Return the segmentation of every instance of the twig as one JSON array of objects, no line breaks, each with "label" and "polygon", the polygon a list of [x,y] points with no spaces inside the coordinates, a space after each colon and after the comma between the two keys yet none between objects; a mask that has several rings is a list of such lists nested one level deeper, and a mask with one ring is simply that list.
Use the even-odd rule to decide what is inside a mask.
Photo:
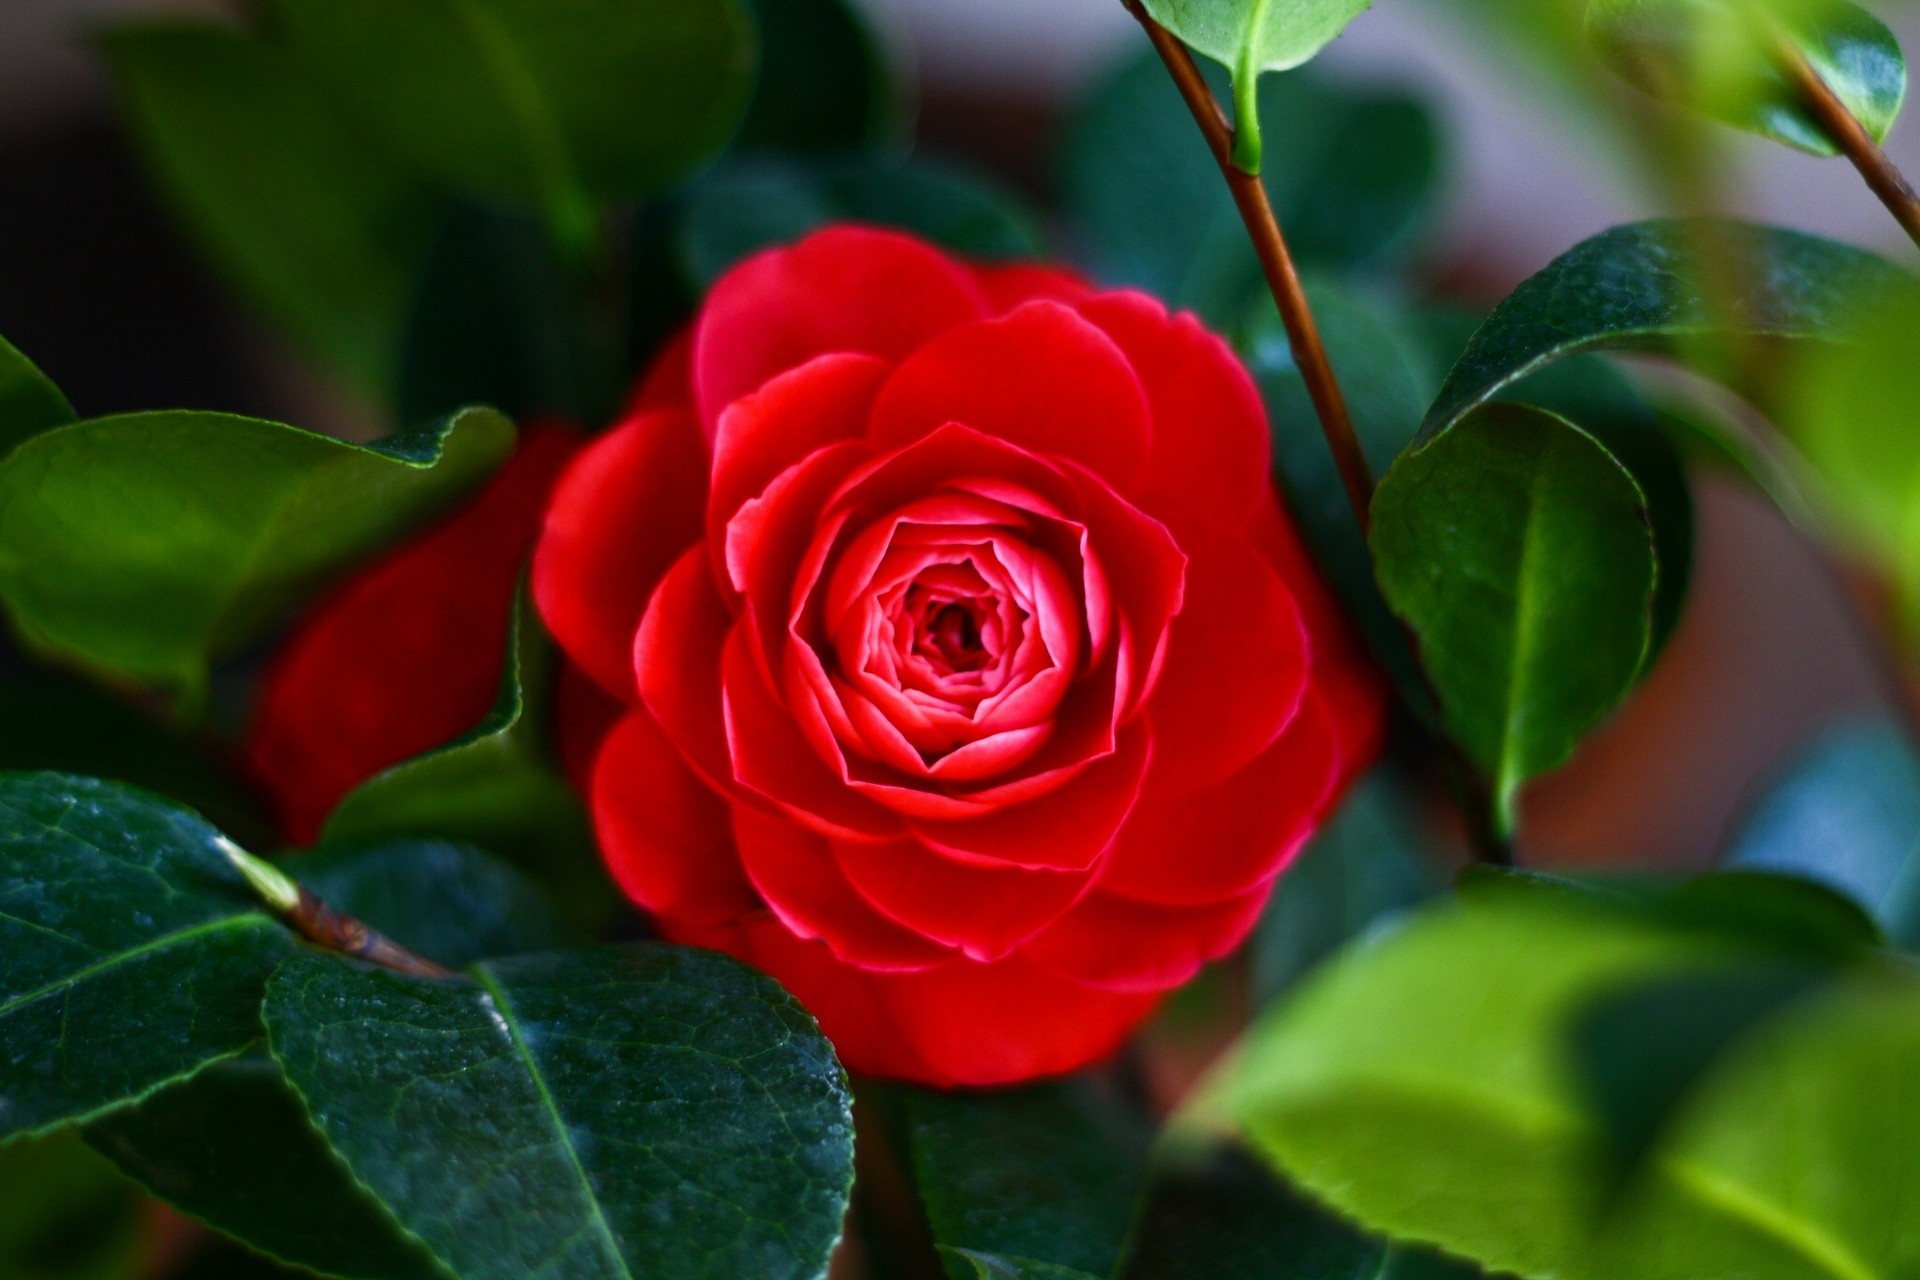
[{"label": "twig", "polygon": [[1780,69],[1827,136],[1855,166],[1867,184],[1912,239],[1920,247],[1920,195],[1798,47],[1783,32],[1773,32],[1774,56]]},{"label": "twig", "polygon": [[1368,532],[1373,483],[1370,471],[1296,269],[1261,180],[1243,171],[1234,161],[1234,131],[1184,44],[1149,15],[1137,0],[1126,0],[1127,8],[1146,31],[1199,126],[1225,178],[1252,241],[1287,332],[1294,355],[1336,463],[1361,531]]},{"label": "twig", "polygon": [[402,947],[356,919],[330,907],[284,872],[223,838],[219,842],[222,853],[261,898],[290,928],[315,945],[406,975],[432,979],[457,977],[455,972]]}]

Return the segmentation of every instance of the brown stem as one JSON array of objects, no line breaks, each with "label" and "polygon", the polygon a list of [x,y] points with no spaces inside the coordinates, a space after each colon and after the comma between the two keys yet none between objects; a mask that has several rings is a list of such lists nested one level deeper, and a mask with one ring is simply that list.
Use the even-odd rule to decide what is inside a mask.
[{"label": "brown stem", "polygon": [[313,944],[410,976],[435,979],[456,977],[454,972],[400,946],[358,920],[336,910],[301,886],[297,908],[285,916],[289,926]]},{"label": "brown stem", "polygon": [[1147,13],[1138,0],[1126,0],[1128,9],[1145,30],[1196,120],[1225,178],[1252,241],[1288,335],[1290,344],[1363,534],[1369,530],[1373,480],[1296,269],[1261,180],[1242,171],[1233,161],[1234,132],[1185,45]]},{"label": "brown stem", "polygon": [[1920,195],[1851,111],[1835,93],[1797,45],[1783,34],[1775,33],[1774,55],[1782,73],[1825,133],[1856,167],[1867,184],[1914,241],[1920,247]]}]

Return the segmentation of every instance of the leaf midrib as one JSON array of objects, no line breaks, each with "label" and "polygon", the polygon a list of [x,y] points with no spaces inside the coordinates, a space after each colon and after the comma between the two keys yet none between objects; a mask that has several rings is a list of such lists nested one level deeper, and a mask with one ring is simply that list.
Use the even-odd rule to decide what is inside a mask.
[{"label": "leaf midrib", "polygon": [[95,963],[0,1004],[0,1018],[55,991],[71,987],[118,966],[183,943],[201,936],[273,922],[265,914],[246,912],[178,930],[130,949],[116,952]]}]

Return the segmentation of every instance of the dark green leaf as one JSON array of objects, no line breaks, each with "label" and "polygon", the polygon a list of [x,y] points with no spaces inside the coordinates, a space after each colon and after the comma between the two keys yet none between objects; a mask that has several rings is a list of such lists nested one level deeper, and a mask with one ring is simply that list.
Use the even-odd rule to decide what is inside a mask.
[{"label": "dark green leaf", "polygon": [[262,1051],[213,1066],[86,1126],[86,1139],[130,1176],[176,1208],[277,1259],[345,1280],[421,1280],[445,1275],[424,1248],[404,1236],[377,1200],[356,1184],[313,1126],[274,1062]]},{"label": "dark green leaf", "polygon": [[364,390],[382,391],[388,384],[405,301],[435,215],[432,195],[334,110],[289,50],[225,25],[172,22],[113,30],[102,42],[148,165],[182,218],[214,260],[241,289],[308,346],[357,378]]},{"label": "dark green leaf", "polygon": [[478,195],[516,201],[539,209],[564,244],[580,248],[593,236],[594,202],[646,196],[670,187],[719,150],[740,120],[752,88],[753,42],[750,18],[737,0],[586,0],[559,6],[547,0],[421,0],[397,6],[386,0],[272,0],[270,8],[292,44],[324,81],[384,142],[438,182]]},{"label": "dark green leaf", "polygon": [[644,946],[482,963],[470,977],[433,983],[314,954],[297,955],[275,974],[265,1008],[272,1050],[328,1139],[362,1181],[463,1280],[515,1280],[536,1272],[573,1277],[811,1277],[821,1275],[838,1236],[852,1177],[852,1122],[845,1078],[812,1019],[774,984],[715,954]]},{"label": "dark green leaf", "polygon": [[1373,0],[1141,0],[1150,14],[1188,45],[1230,69],[1237,122],[1234,160],[1247,172],[1260,173],[1262,156],[1258,87],[1263,71],[1285,71],[1307,62],[1371,4]]},{"label": "dark green leaf", "polygon": [[1812,236],[1722,220],[1658,220],[1618,227],[1579,245],[1520,286],[1476,333],[1428,413],[1420,439],[1430,440],[1528,374],[1569,355],[1594,351],[1653,351],[1687,358],[1731,378],[1726,344],[1736,338],[1839,339],[1859,303],[1910,277],[1869,253]]},{"label": "dark green leaf", "polygon": [[619,898],[595,852],[589,822],[575,792],[547,757],[541,717],[529,700],[546,692],[549,650],[524,604],[515,614],[499,696],[492,711],[478,726],[452,743],[379,773],[348,794],[329,817],[321,838],[327,846],[412,837],[465,841],[507,858],[548,888],[575,917],[589,926],[602,923]]},{"label": "dark green leaf", "polygon": [[937,1251],[947,1266],[949,1274],[960,1280],[1102,1280],[1085,1272],[1031,1259],[1005,1257],[940,1246]]},{"label": "dark green leaf", "polygon": [[0,337],[0,457],[22,441],[43,431],[72,422],[76,416],[63,393],[30,360],[4,339]]},{"label": "dark green leaf", "polygon": [[[1142,287],[1221,326],[1237,322],[1251,298],[1264,291],[1263,278],[1232,198],[1186,108],[1157,58],[1144,47],[1091,94],[1071,120],[1059,160],[1060,186],[1073,228],[1084,236],[1089,265],[1103,279]],[[1308,267],[1362,268],[1390,260],[1416,242],[1437,200],[1440,143],[1432,117],[1418,100],[1400,91],[1356,90],[1303,71],[1279,77],[1266,88],[1262,110],[1270,132],[1288,141],[1269,156],[1262,176],[1295,256]]]},{"label": "dark green leaf", "polygon": [[1781,72],[1778,45],[1783,42],[1805,60],[1877,142],[1885,139],[1899,113],[1907,88],[1907,70],[1898,40],[1876,16],[1845,0],[1590,0],[1586,34],[1600,56],[1620,76],[1655,97],[1683,104],[1724,122],[1817,155],[1838,155],[1837,147]]},{"label": "dark green leaf", "polygon": [[853,221],[908,230],[971,258],[1030,258],[1040,254],[1036,222],[1007,195],[977,178],[942,165],[927,162],[897,163],[873,159],[806,162],[762,158],[732,164],[700,183],[688,196],[678,224],[677,247],[684,274],[702,291],[736,262],[758,250],[792,241],[829,222]]},{"label": "dark green leaf", "polygon": [[1594,1215],[1607,1194],[1601,1125],[1570,1067],[1568,1030],[1593,1001],[1638,984],[1742,970],[1770,954],[1716,930],[1698,932],[1599,898],[1540,894],[1482,895],[1429,915],[1320,973],[1250,1033],[1231,1094],[1256,1146],[1314,1195],[1391,1236],[1430,1241],[1503,1270],[1577,1280],[1686,1280],[1735,1274],[1759,1280],[1894,1280],[1920,1259],[1920,1245],[1904,1224],[1920,1220],[1920,1188],[1904,1177],[1920,1128],[1908,1085],[1920,1065],[1920,983],[1908,972],[1872,965],[1743,1043],[1693,1093],[1681,1122],[1654,1151],[1632,1196],[1602,1222]]},{"label": "dark green leaf", "polygon": [[797,152],[851,150],[884,141],[899,111],[901,95],[879,41],[853,0],[748,0],[759,31],[761,56],[754,96],[734,145],[739,148]]},{"label": "dark green leaf", "polygon": [[1828,733],[1798,756],[1751,812],[1729,846],[1726,866],[1802,876],[1823,883],[1866,906],[1893,941],[1909,949],[1920,947],[1920,765],[1903,731],[1893,724],[1877,720],[1852,723]]},{"label": "dark green leaf", "polygon": [[1509,829],[1520,784],[1564,762],[1581,739],[1623,699],[1644,667],[1651,645],[1650,619],[1657,569],[1643,494],[1625,469],[1590,436],[1547,411],[1513,405],[1490,405],[1425,447],[1402,456],[1375,494],[1372,545],[1382,592],[1419,638],[1422,662],[1440,697],[1449,730],[1493,782],[1499,824]]},{"label": "dark green leaf", "polygon": [[130,1280],[137,1275],[143,1235],[138,1192],[70,1132],[37,1139],[22,1139],[0,1148],[0,1185],[7,1193],[0,1197],[0,1274],[11,1280]]},{"label": "dark green leaf", "polygon": [[1836,964],[1849,962],[1884,945],[1885,940],[1876,924],[1861,906],[1834,889],[1805,878],[1759,870],[1724,870],[1690,880],[1651,901],[1663,920],[1688,929],[1719,933],[1766,948],[1769,952]]},{"label": "dark green leaf", "polygon": [[513,425],[490,411],[470,411],[366,447],[274,423],[216,413],[160,412],[91,420],[58,428],[29,440],[0,462],[0,590],[19,630],[35,647],[86,666],[170,688],[192,703],[204,695],[207,664],[246,643],[324,577],[418,525],[471,491],[513,447]]},{"label": "dark green leaf", "polygon": [[264,914],[221,850],[223,836],[194,815],[128,788],[54,773],[0,776],[0,1139],[98,1115],[247,1047],[260,1036],[259,1003],[268,972],[294,948],[291,935]]},{"label": "dark green leaf", "polygon": [[618,397],[609,340],[589,326],[584,301],[539,225],[525,215],[461,204],[451,210],[433,240],[409,308],[402,340],[396,401],[401,422],[426,421],[471,404],[489,404],[521,422],[543,416],[559,416],[580,425],[596,426],[610,419]]},{"label": "dark green leaf", "polygon": [[578,932],[554,907],[539,886],[514,869],[475,850],[440,841],[400,840],[360,847],[331,849],[288,860],[282,866],[329,905],[367,924],[398,943],[449,967],[464,967],[483,959],[558,949],[583,942]]},{"label": "dark green leaf", "polygon": [[1362,781],[1281,878],[1254,938],[1251,980],[1255,1007],[1263,1006],[1340,948],[1375,925],[1442,893],[1446,887],[1445,862],[1425,833],[1404,785],[1383,769]]},{"label": "dark green leaf", "polygon": [[[957,1251],[1036,1261],[1102,1276],[1113,1272],[1144,1175],[1147,1136],[1144,1125],[1084,1081],[987,1094],[912,1092],[904,1099],[914,1176],[937,1244]],[[949,1266],[955,1280],[964,1280],[966,1269]]]}]

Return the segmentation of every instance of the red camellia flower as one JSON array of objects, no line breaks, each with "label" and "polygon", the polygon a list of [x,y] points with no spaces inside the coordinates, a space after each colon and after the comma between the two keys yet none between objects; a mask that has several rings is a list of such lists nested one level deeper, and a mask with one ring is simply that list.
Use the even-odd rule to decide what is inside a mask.
[{"label": "red camellia flower", "polygon": [[597,756],[590,801],[611,870],[673,941],[725,950],[772,973],[813,1010],[853,1070],[947,1085],[986,1085],[1071,1070],[1109,1053],[1166,991],[1244,938],[1288,859],[1376,746],[1380,695],[1273,498],[1264,411],[1248,376],[1221,340],[1137,292],[1100,292],[1043,267],[971,267],[905,235],[840,226],[744,262],[716,285],[686,338],[662,360],[629,421],[582,452],[557,486],[533,564],[538,607],[570,657],[630,707]]}]

